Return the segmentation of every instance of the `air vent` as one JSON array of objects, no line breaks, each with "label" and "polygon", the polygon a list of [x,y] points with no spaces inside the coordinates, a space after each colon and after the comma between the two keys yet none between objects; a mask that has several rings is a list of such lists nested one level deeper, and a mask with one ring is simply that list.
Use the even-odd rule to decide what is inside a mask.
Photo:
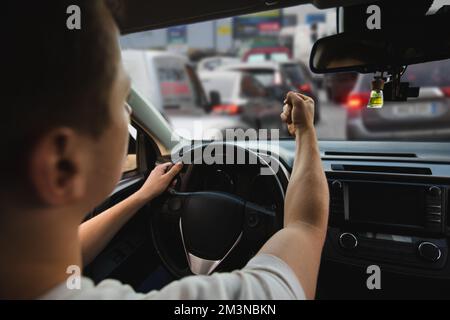
[{"label": "air vent", "polygon": [[417,155],[413,153],[383,153],[361,152],[351,152],[329,151],[325,151],[325,155],[332,156],[351,156],[372,157],[386,157],[407,158],[417,158]]},{"label": "air vent", "polygon": [[356,165],[352,165],[332,164],[330,169],[337,171],[354,171],[365,172],[388,173],[406,174],[423,175],[431,175],[432,173],[429,168],[413,167],[406,167],[384,166],[374,166]]}]

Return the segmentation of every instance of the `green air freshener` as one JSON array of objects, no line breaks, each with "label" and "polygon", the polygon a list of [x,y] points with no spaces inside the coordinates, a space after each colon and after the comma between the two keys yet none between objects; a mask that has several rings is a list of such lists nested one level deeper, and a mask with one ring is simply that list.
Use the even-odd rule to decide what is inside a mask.
[{"label": "green air freshener", "polygon": [[370,98],[368,103],[367,108],[382,108],[384,102],[383,97],[384,80],[380,78],[378,78],[372,81],[372,89],[370,94]]}]

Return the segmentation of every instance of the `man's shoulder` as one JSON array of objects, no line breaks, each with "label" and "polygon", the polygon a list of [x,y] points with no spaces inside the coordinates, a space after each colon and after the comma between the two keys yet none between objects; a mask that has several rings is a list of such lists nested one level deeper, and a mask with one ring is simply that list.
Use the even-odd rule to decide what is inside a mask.
[{"label": "man's shoulder", "polygon": [[173,282],[159,291],[154,291],[144,294],[135,292],[132,287],[116,280],[108,279],[103,281],[96,285],[88,278],[82,278],[79,289],[69,289],[64,283],[48,292],[42,299],[145,299],[215,299],[219,300],[226,299],[242,299],[246,300],[259,299],[305,299],[305,294],[293,271],[285,262],[275,256],[263,254],[255,256],[243,269],[227,273],[218,273],[208,276],[190,276]]},{"label": "man's shoulder", "polygon": [[62,283],[49,291],[44,295],[39,298],[43,300],[132,300],[139,299],[144,295],[134,291],[134,289],[130,286],[113,279],[108,279],[104,280],[97,285],[90,279],[86,277],[81,277],[79,283],[75,285],[69,285],[65,283]]}]

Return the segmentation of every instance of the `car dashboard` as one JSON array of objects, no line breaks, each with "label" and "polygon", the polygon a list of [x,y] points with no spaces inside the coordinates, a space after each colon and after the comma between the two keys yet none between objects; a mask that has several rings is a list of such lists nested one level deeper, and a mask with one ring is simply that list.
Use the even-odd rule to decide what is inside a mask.
[{"label": "car dashboard", "polygon": [[[450,234],[450,143],[392,142],[348,142],[329,141],[319,143],[323,167],[328,181],[330,196],[329,223],[327,238],[324,248],[317,292],[318,298],[413,298],[450,297],[450,266],[448,262],[448,242]],[[295,142],[291,140],[281,140],[278,145],[270,145],[265,149],[247,142],[248,147],[263,153],[269,150],[290,172],[295,158]],[[375,268],[380,278],[375,288],[371,283]]]}]

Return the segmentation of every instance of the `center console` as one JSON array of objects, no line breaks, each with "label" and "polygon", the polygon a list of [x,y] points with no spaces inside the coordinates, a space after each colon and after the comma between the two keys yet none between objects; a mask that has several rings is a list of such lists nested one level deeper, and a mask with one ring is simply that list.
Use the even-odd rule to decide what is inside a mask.
[{"label": "center console", "polygon": [[360,179],[354,176],[350,177],[341,176],[328,177],[330,196],[330,228],[328,234],[333,246],[344,256],[383,262],[397,266],[403,266],[428,270],[442,269],[446,264],[448,253],[448,245],[446,240],[447,224],[447,214],[449,186],[438,181],[428,180],[401,179],[387,176],[383,179],[366,177]]}]

